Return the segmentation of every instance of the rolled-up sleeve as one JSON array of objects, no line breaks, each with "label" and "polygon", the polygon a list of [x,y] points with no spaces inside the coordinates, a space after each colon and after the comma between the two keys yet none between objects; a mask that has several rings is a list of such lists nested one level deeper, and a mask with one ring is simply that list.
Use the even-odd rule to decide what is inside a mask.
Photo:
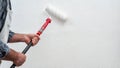
[{"label": "rolled-up sleeve", "polygon": [[4,43],[0,40],[0,58],[2,58],[8,54],[10,50],[10,48]]},{"label": "rolled-up sleeve", "polygon": [[12,38],[15,33],[10,30],[9,32],[8,41],[9,42],[11,38]]}]

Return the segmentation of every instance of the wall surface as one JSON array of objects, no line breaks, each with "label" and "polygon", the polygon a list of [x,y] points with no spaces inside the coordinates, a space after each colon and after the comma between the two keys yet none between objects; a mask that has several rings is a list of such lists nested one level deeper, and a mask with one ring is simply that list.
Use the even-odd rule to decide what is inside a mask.
[{"label": "wall surface", "polygon": [[[68,16],[69,17],[67,21],[66,22],[62,22],[52,17],[52,22],[47,28],[41,36],[41,39],[37,46],[31,48],[27,54],[27,59],[23,66],[17,68],[120,68],[120,0],[11,0],[12,2],[13,15],[13,19],[11,24],[11,28],[14,32],[23,33],[35,33],[41,26],[49,15],[44,11],[45,8],[49,3],[64,11]],[[21,52],[25,47],[27,45],[24,43],[11,43],[13,44],[8,44],[9,46],[10,47],[16,50]],[[3,61],[3,62],[0,68],[9,68],[12,63],[11,62]]]}]

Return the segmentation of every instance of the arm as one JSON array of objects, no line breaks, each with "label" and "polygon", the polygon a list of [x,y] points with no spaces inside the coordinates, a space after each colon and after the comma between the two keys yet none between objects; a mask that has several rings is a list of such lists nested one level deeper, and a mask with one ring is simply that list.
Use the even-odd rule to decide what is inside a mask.
[{"label": "arm", "polygon": [[[24,42],[29,43],[32,38],[32,41],[34,45],[39,41],[39,37],[37,35],[33,34],[22,34],[14,33],[11,31],[10,30],[8,42],[12,43],[13,42]],[[24,54],[17,52],[12,49],[8,48],[9,49],[5,56],[0,60],[5,60],[12,61],[16,66],[20,66],[21,65],[25,62],[26,56]]]},{"label": "arm", "polygon": [[32,39],[33,45],[36,45],[37,44],[39,40],[39,36],[35,34],[25,34],[15,33],[11,31],[10,30],[9,37],[8,43],[9,41],[9,43],[18,42],[24,42],[28,44]]},{"label": "arm", "polygon": [[11,61],[18,66],[22,65],[25,61],[26,57],[24,54],[17,52],[12,49],[11,49],[5,44],[1,41],[0,42],[0,60],[6,60]]},{"label": "arm", "polygon": [[10,30],[9,33],[8,41],[9,43],[18,42],[25,42],[24,35],[26,34],[21,34],[15,33]]},{"label": "arm", "polygon": [[12,61],[15,65],[16,63],[16,66],[20,66],[25,62],[26,58],[26,56],[24,54],[17,52],[12,49],[11,48],[9,52],[4,58],[3,56],[2,60]]}]

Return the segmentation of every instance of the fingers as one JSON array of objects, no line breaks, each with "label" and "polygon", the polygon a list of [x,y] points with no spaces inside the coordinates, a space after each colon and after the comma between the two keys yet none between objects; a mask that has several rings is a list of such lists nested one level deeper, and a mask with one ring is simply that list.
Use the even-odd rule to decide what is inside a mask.
[{"label": "fingers", "polygon": [[23,37],[25,38],[25,43],[28,44],[29,44],[32,39],[33,46],[37,44],[39,40],[40,40],[39,35],[33,34],[27,34]]},{"label": "fingers", "polygon": [[23,54],[18,52],[17,57],[16,55],[17,60],[16,58],[13,62],[16,66],[20,66],[25,62],[26,58],[27,57]]}]

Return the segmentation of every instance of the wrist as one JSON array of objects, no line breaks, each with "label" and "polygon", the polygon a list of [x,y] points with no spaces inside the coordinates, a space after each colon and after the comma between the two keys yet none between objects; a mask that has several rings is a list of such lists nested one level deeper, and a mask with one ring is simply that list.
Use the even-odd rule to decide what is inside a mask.
[{"label": "wrist", "polygon": [[27,34],[22,34],[22,36],[20,40],[22,41],[20,42],[26,42],[27,41],[26,37],[27,39]]},{"label": "wrist", "polygon": [[22,42],[25,42],[27,44],[31,41],[31,37],[30,39],[29,34],[24,34],[23,37]]}]

